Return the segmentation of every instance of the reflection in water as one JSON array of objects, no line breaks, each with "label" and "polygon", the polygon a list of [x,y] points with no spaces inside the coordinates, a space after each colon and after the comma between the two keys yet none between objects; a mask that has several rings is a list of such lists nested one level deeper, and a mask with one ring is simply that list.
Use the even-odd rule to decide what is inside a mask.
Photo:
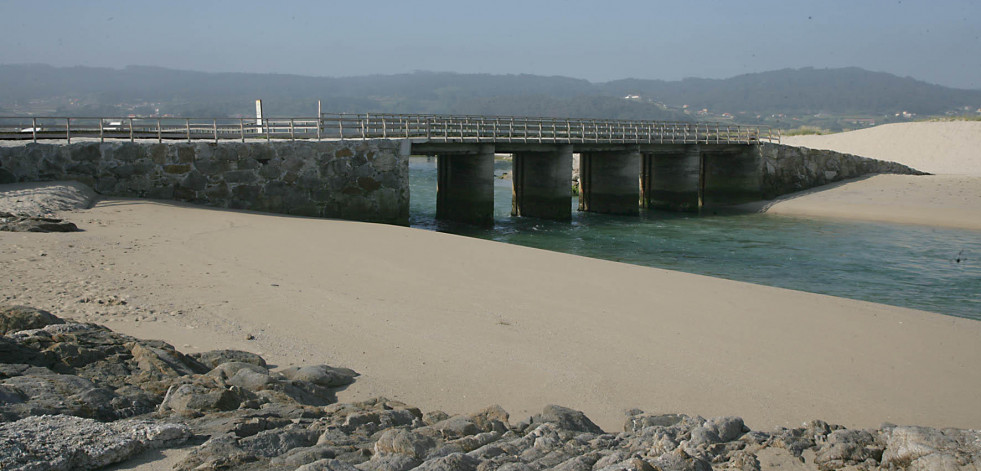
[{"label": "reflection in water", "polygon": [[[706,275],[925,310],[981,320],[981,233],[971,231],[876,223],[806,219],[758,215],[701,216],[655,211],[642,212],[640,218],[574,212],[571,223],[511,217],[511,180],[496,179],[494,229],[487,229],[435,221],[436,161],[413,157],[410,162],[411,198],[411,226],[585,256]],[[497,161],[496,174],[510,171],[510,161]]]}]

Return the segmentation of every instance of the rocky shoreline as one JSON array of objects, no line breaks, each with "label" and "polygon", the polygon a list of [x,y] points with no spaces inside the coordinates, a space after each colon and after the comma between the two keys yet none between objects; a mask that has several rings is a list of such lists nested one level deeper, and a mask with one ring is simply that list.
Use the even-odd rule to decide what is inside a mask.
[{"label": "rocky shoreline", "polygon": [[175,470],[490,470],[695,470],[726,469],[758,470],[767,467],[765,457],[775,452],[791,456],[811,469],[981,469],[981,431],[886,425],[874,430],[851,430],[816,420],[794,429],[780,428],[770,432],[750,431],[739,417],[704,418],[678,414],[655,414],[629,410],[622,433],[605,433],[581,412],[550,404],[539,414],[514,424],[498,405],[469,415],[452,415],[439,411],[425,412],[400,402],[381,398],[339,405],[333,393],[356,380],[356,371],[323,365],[274,369],[256,354],[226,349],[186,356],[165,342],[135,339],[95,324],[74,322],[28,306],[0,306],[0,468],[7,470],[92,469],[127,460],[146,450],[179,446],[192,447]]}]

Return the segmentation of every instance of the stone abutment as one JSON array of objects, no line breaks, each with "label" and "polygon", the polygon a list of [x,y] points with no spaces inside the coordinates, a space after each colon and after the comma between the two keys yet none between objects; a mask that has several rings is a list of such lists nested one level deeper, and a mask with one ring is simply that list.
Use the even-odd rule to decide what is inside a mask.
[{"label": "stone abutment", "polygon": [[286,214],[400,224],[407,224],[409,214],[408,141],[389,140],[319,142],[305,141],[261,143],[193,143],[87,142],[67,144],[31,144],[0,147],[0,168],[18,181],[73,180],[87,184],[102,195],[174,200],[225,208],[253,210]]}]

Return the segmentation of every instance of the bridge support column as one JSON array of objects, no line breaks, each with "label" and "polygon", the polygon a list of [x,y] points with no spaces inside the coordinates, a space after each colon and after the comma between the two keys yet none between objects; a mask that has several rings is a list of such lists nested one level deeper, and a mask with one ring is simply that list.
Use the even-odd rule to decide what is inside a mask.
[{"label": "bridge support column", "polygon": [[726,148],[719,151],[706,150],[702,156],[702,207],[714,207],[738,204],[762,200],[761,183],[761,154],[758,145],[747,145],[734,148]]},{"label": "bridge support column", "polygon": [[526,151],[514,152],[513,159],[512,179],[513,185],[512,216],[533,217],[556,220],[571,220],[572,145],[558,145],[553,150],[532,152]]},{"label": "bridge support column", "polygon": [[440,219],[492,227],[494,218],[494,145],[480,145],[475,147],[471,153],[437,154],[437,194],[436,217]]},{"label": "bridge support column", "polygon": [[586,152],[580,154],[580,185],[579,210],[583,211],[623,215],[637,215],[639,211],[639,193],[638,178],[642,156],[638,148],[620,151]]},{"label": "bridge support column", "polygon": [[701,204],[701,176],[702,164],[701,151],[698,145],[688,145],[681,149],[658,151],[644,156],[641,170],[643,194],[643,205],[648,208],[697,212]]}]

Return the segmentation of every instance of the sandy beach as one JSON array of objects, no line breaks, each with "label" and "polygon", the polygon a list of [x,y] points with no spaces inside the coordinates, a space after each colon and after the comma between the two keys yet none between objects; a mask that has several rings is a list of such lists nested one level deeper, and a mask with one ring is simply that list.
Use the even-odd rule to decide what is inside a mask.
[{"label": "sandy beach", "polygon": [[586,258],[402,227],[224,211],[152,201],[108,199],[85,211],[60,213],[85,231],[66,234],[0,234],[1,302],[38,306],[69,317],[102,323],[127,334],[165,340],[188,352],[234,347],[259,353],[281,366],[320,362],[353,368],[363,375],[339,397],[354,400],[383,395],[428,409],[465,412],[499,402],[518,421],[552,402],[583,410],[606,430],[620,430],[626,408],[704,415],[741,415],[753,429],[797,424],[815,417],[857,428],[885,422],[975,428],[981,425],[976,393],[981,386],[981,323],[919,311]]},{"label": "sandy beach", "polygon": [[784,137],[783,144],[849,153],[867,157],[898,162],[935,175],[923,176],[880,175],[857,179],[778,198],[766,208],[766,213],[801,216],[841,218],[981,230],[981,121],[955,121],[951,122],[923,122],[892,124],[837,134]]}]

